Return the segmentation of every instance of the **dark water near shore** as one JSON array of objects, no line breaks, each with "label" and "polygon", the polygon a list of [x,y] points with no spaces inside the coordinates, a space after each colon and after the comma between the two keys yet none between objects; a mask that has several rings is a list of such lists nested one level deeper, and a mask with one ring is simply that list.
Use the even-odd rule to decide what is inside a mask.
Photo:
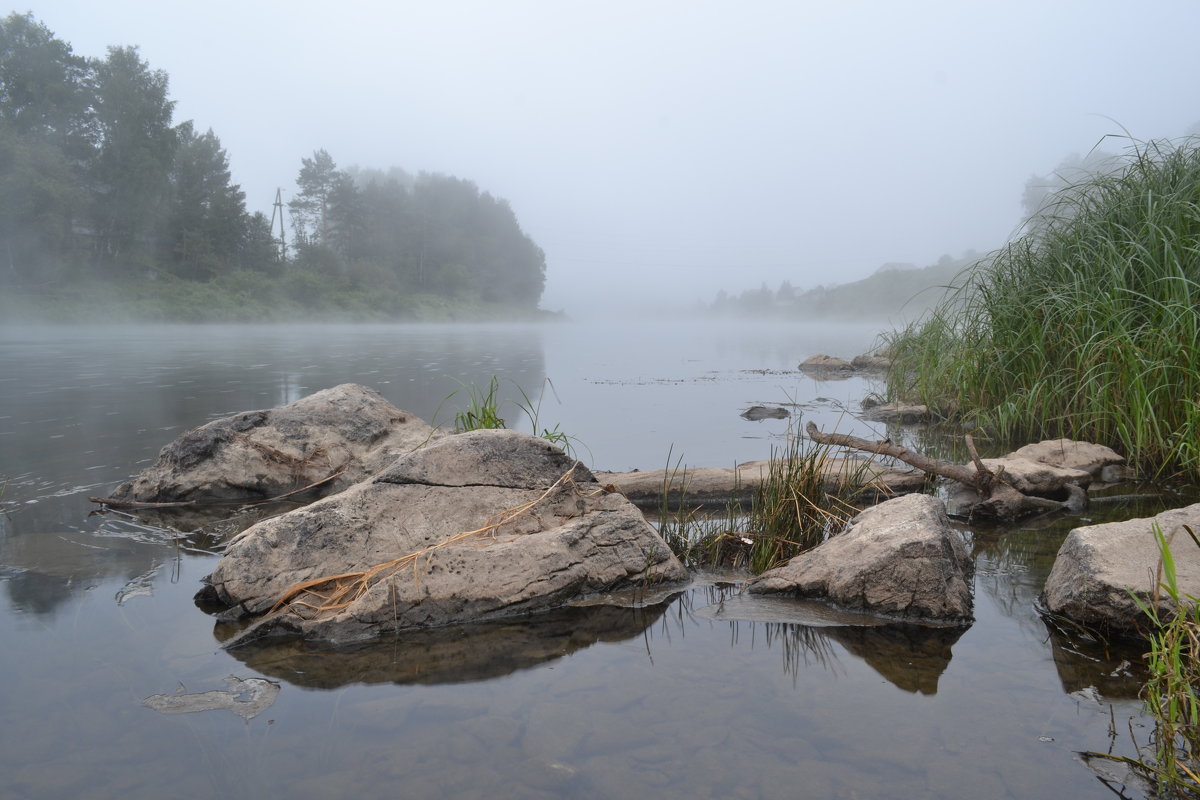
[{"label": "dark water near shore", "polygon": [[[545,326],[175,327],[0,329],[0,642],[0,798],[650,797],[685,798],[1110,797],[1114,794],[1074,754],[1084,749],[1133,754],[1129,731],[1147,733],[1140,711],[1137,649],[1111,649],[1046,628],[1034,605],[1061,539],[1078,520],[1005,532],[967,531],[977,556],[976,623],[964,631],[785,620],[778,610],[703,581],[664,607],[573,609],[537,622],[488,625],[407,636],[348,651],[291,644],[255,650],[222,651],[212,621],[190,601],[220,542],[155,528],[115,515],[89,517],[88,495],[103,495],[185,429],[233,411],[272,406],[347,380],[372,386],[405,410],[449,425],[466,396],[454,390],[499,375],[505,399],[543,396],[539,423],[577,436],[580,456],[601,469],[661,468],[669,457],[700,467],[767,457],[789,422],[746,422],[737,414],[752,404],[783,404],[826,429],[871,435],[851,414],[872,384],[862,379],[819,383],[795,371],[796,363],[817,351],[849,356],[872,346],[871,327],[740,325]],[[226,709],[165,716],[141,704],[149,696],[224,690],[229,676],[275,680],[282,688],[272,705],[247,721]],[[515,405],[501,408],[514,427],[530,427]]]}]

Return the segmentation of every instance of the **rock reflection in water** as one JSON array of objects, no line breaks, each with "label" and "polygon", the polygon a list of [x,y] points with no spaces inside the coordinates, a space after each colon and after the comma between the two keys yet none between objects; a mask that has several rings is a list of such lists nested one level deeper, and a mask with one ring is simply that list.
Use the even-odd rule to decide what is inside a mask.
[{"label": "rock reflection in water", "polygon": [[254,671],[307,688],[331,689],[353,684],[436,684],[481,681],[503,676],[561,658],[600,642],[619,642],[640,636],[665,612],[664,606],[635,608],[604,606],[564,609],[530,618],[406,631],[376,642],[346,647],[294,640],[253,642],[228,651]]},{"label": "rock reflection in water", "polygon": [[[835,641],[845,652],[858,657],[896,687],[908,692],[930,695],[936,694],[939,680],[951,661],[953,646],[967,629],[960,627],[939,627],[887,621],[871,615],[835,609],[819,602],[739,594],[717,597],[717,602],[694,611],[697,617],[729,621],[736,632],[739,625],[763,626],[767,647],[779,646],[782,650],[785,668],[794,677],[800,669],[814,664],[833,670],[837,661],[837,650],[830,644]],[[743,641],[747,638],[738,631],[737,641]]]}]

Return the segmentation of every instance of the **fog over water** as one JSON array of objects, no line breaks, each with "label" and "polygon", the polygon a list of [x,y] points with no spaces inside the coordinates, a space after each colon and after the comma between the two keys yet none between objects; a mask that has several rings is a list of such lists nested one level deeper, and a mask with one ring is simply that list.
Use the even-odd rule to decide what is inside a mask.
[{"label": "fog over water", "polygon": [[278,187],[289,198],[302,157],[324,147],[339,164],[457,174],[510,201],[525,230],[546,250],[548,283],[543,306],[579,314],[617,306],[710,300],[719,288],[735,291],[788,280],[799,288],[858,280],[887,262],[934,263],[941,255],[996,248],[1020,225],[1024,183],[1123,129],[1141,139],[1182,136],[1200,117],[1191,102],[1200,71],[1194,45],[1200,6],[1187,0],[1130,6],[1119,2],[905,3],[607,3],[589,6],[543,2],[345,3],[287,2],[171,4],[138,0],[47,0],[31,10],[78,54],[101,57],[108,45],[138,45],[150,66],[168,72],[178,121],[189,119],[220,136],[251,209],[269,213]]}]

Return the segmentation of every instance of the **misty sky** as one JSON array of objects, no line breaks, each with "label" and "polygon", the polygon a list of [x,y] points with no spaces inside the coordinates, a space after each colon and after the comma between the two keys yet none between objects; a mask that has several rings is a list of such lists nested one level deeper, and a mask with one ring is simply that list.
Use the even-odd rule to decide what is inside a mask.
[{"label": "misty sky", "polygon": [[1179,136],[1200,121],[1200,2],[837,2],[512,2],[267,2],[210,0],[186,4],[153,0],[50,0],[28,9],[80,55],[102,56],[107,45],[138,45],[149,64],[169,73],[178,122],[189,118],[220,136],[250,209],[270,213],[277,186],[289,198],[302,157],[323,146],[339,164],[457,174],[510,201],[524,228],[547,253],[548,281],[543,307],[581,313],[607,300],[639,303],[651,294],[684,303],[787,279],[799,288],[857,280],[887,262],[933,263],[941,254],[997,248],[1019,224],[1024,181],[1124,128],[1140,139]]}]

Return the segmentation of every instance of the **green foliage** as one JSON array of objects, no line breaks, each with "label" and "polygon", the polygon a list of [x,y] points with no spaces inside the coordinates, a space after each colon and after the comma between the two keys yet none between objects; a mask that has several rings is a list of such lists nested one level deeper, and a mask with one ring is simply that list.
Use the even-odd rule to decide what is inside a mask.
[{"label": "green foliage", "polygon": [[[244,192],[232,181],[228,156],[212,130],[199,134],[189,120],[175,126],[167,73],[150,68],[134,47],[110,47],[104,59],[82,59],[31,16],[13,13],[0,20],[0,282],[31,293],[56,292],[61,279],[83,280],[98,275],[138,301],[123,304],[136,318],[157,318],[177,305],[176,294],[213,301],[213,306],[185,307],[176,319],[223,319],[280,315],[269,303],[283,298],[282,308],[315,310],[344,318],[451,318],[500,307],[535,312],[544,284],[545,256],[521,229],[510,207],[467,181],[440,175],[410,176],[402,171],[339,170],[327,150],[301,159],[296,196],[288,203],[293,227],[293,262],[287,263],[269,220],[261,213],[247,214]],[[229,309],[224,278],[237,271],[259,271],[281,280],[245,310]],[[120,284],[137,278],[151,282],[132,290]],[[169,278],[197,283],[185,291]]]},{"label": "green foliage", "polygon": [[[498,376],[492,376],[485,391],[473,385],[466,388],[468,395],[468,406],[454,415],[454,433],[483,429],[502,429],[508,427],[499,412],[499,399],[500,381]],[[517,389],[523,400],[516,405],[530,423],[533,434],[548,441],[574,457],[574,438],[561,431],[557,423],[552,429],[540,425],[540,411],[543,397],[542,393],[536,402],[532,401],[527,393],[518,384]],[[454,392],[445,400],[450,401],[458,392]],[[545,383],[553,387],[548,378]]]},{"label": "green foliage", "polygon": [[[1138,765],[1154,774],[1160,795],[1193,797],[1200,793],[1200,649],[1200,607],[1197,598],[1180,592],[1170,541],[1156,522],[1153,531],[1161,554],[1156,588],[1148,603],[1132,595],[1151,623],[1150,650],[1146,656],[1149,678],[1143,690],[1143,698],[1155,725],[1152,741],[1155,754],[1155,762]],[[1160,612],[1160,599],[1163,591],[1170,602],[1171,613]],[[1194,531],[1184,526],[1194,545],[1200,547]]]},{"label": "green foliage", "polygon": [[1043,208],[1036,228],[961,275],[953,295],[920,323],[892,335],[889,394],[966,414],[1007,440],[1068,436],[1115,445],[1149,476],[1200,475],[1200,370],[1200,227],[1200,152],[1194,139],[1175,144],[1153,143],[1132,149],[1123,172],[1098,176],[1063,190]]},{"label": "green foliage", "polygon": [[[750,510],[746,512],[739,501],[733,498],[718,516],[705,515],[698,506],[688,504],[686,494],[687,478],[678,461],[672,467],[668,456],[659,520],[659,532],[675,554],[688,566],[742,568],[757,574],[773,568],[827,540],[861,509],[855,504],[865,496],[865,482],[861,473],[852,471],[837,478],[829,447],[811,442],[790,432],[782,449],[772,450],[767,475],[751,494]],[[676,510],[669,508],[673,491],[679,499]]]},{"label": "green foliage", "polygon": [[94,238],[94,254],[102,264],[110,267],[131,262],[136,254],[148,258],[153,252],[146,244],[154,241],[170,188],[170,174],[178,142],[177,130],[171,126],[174,103],[168,96],[168,78],[165,72],[151,69],[134,47],[110,47],[106,59],[91,64],[95,86],[94,113],[98,136],[98,145],[89,169],[91,185],[95,187],[92,198],[91,226]]},{"label": "green foliage", "polygon": [[473,385],[468,387],[469,397],[468,407],[455,415],[455,433],[483,429],[502,429],[506,427],[504,419],[499,416],[497,394],[499,387],[499,378],[493,375],[488,384],[486,392],[481,391]]}]

